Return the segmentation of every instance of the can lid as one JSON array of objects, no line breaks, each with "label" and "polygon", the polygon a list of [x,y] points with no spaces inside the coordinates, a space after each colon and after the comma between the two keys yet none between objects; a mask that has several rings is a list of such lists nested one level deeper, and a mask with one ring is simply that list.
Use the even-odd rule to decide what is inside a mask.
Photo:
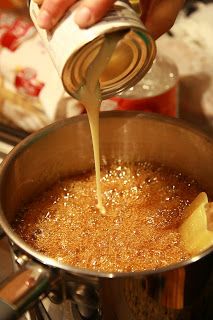
[{"label": "can lid", "polygon": [[[118,43],[117,47],[100,79],[100,85],[102,97],[104,99],[112,97],[134,85],[139,81],[140,81],[150,68],[154,60],[156,53],[155,43],[151,36],[143,29],[137,28],[125,30],[128,31],[121,41]],[[85,45],[68,59],[64,67],[62,74],[62,80],[66,91],[74,97],[85,78],[87,69],[96,56],[104,40],[104,35],[101,35]],[[112,32],[116,32],[119,30],[111,31]]]}]

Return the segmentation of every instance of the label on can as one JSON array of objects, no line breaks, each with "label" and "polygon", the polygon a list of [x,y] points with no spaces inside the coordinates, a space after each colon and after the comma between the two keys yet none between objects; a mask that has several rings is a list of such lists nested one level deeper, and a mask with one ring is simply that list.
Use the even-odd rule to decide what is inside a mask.
[{"label": "label on can", "polygon": [[81,2],[77,2],[67,13],[57,25],[54,31],[47,31],[39,27],[37,23],[37,17],[39,13],[39,6],[32,0],[30,6],[30,13],[31,17],[49,52],[58,71],[60,76],[62,75],[63,68],[70,56],[86,44],[101,35],[112,30],[119,29],[123,27],[130,27],[142,28],[141,21],[130,6],[122,1],[116,1],[113,9],[109,11],[108,15],[99,22],[87,29],[82,29],[75,23],[74,18],[75,13]]},{"label": "label on can", "polygon": [[[154,42],[147,33],[139,17],[129,4],[123,1],[116,1],[113,6],[113,7],[103,19],[99,22],[87,29],[82,29],[75,23],[74,19],[75,13],[82,1],[78,2],[70,8],[66,14],[52,31],[47,31],[39,27],[37,23],[37,17],[39,13],[39,6],[32,0],[30,4],[30,14],[35,26],[44,42],[46,47],[63,82],[63,78],[65,70],[64,69],[68,68],[68,75],[71,79],[70,73],[73,77],[74,71],[73,72],[74,67],[70,65],[74,54],[75,54],[86,45],[101,36],[107,33],[123,30],[138,30],[140,33],[140,41],[143,42],[143,60],[147,67],[148,64],[152,64],[153,59],[146,58],[150,51],[155,56],[155,50],[149,49],[155,47]],[[70,93],[74,90],[72,85],[69,91],[65,85],[65,89]],[[142,47],[142,45],[138,45],[138,49]],[[147,46],[150,48],[146,50]]]},{"label": "label on can", "polygon": [[168,116],[175,117],[177,116],[178,106],[177,91],[178,91],[176,83],[174,86],[158,95],[146,97],[136,98],[113,97],[113,98],[102,101],[101,107],[101,111],[117,110],[130,111],[141,111],[148,112],[157,113]]}]

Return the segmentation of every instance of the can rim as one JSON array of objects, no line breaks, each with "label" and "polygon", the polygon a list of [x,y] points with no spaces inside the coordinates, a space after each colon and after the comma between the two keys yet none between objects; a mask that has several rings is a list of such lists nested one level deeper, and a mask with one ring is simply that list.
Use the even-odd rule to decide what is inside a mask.
[{"label": "can rim", "polygon": [[[151,67],[156,55],[156,47],[155,42],[149,33],[145,29],[135,28],[137,27],[131,28],[122,27],[118,28],[112,28],[106,33],[109,34],[117,31],[126,30],[130,31],[128,35],[131,33],[132,37],[129,37],[133,44],[134,48],[138,50],[138,56],[137,60],[131,70],[126,70],[126,79],[129,81],[123,80],[125,79],[124,75],[120,77],[120,82],[114,83],[105,87],[102,83],[101,88],[101,94],[103,100],[114,96],[133,86],[141,80]],[[62,71],[62,81],[65,91],[76,99],[78,98],[76,94],[80,86],[83,81],[81,83],[80,77],[82,76],[76,68],[76,63],[79,57],[82,53],[86,56],[86,53],[91,54],[93,50],[96,50],[98,45],[103,41],[105,35],[100,35],[85,45],[74,53],[70,57],[67,61]],[[87,64],[85,61],[83,63]]]}]

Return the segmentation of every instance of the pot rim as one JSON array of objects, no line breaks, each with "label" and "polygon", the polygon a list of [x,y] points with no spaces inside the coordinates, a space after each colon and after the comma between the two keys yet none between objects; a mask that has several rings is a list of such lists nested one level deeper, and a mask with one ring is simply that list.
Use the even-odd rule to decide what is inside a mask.
[{"label": "pot rim", "polygon": [[[185,261],[180,262],[164,267],[153,270],[152,269],[143,271],[121,272],[109,272],[95,271],[87,269],[77,268],[67,264],[64,264],[46,256],[36,251],[22,240],[12,229],[5,215],[0,201],[0,225],[3,230],[11,242],[15,244],[32,258],[37,260],[44,265],[54,268],[61,269],[73,274],[95,277],[108,278],[139,277],[161,273],[184,267],[199,260],[209,254],[213,251],[213,245],[201,253]],[[30,146],[57,129],[76,122],[82,121],[86,121],[88,115],[84,114],[75,117],[61,120],[51,124],[43,128],[36,132],[31,134],[14,147],[2,162],[0,170],[0,189],[2,184],[4,173],[13,161],[25,150]],[[107,111],[99,113],[101,118],[121,117],[126,118],[144,118],[177,126],[186,130],[190,130],[202,138],[213,144],[213,137],[205,133],[193,125],[185,122],[184,120],[151,113],[136,111]]]}]

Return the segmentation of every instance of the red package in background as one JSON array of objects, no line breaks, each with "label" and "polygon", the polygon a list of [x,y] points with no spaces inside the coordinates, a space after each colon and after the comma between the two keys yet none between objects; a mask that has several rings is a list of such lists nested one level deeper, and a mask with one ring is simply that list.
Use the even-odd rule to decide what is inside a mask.
[{"label": "red package in background", "polygon": [[18,47],[23,42],[32,36],[35,32],[33,25],[30,21],[26,20],[25,20],[21,17],[6,13],[2,11],[0,11],[0,46],[8,49],[11,51],[15,51]]},{"label": "red package in background", "polygon": [[[65,92],[60,78],[39,36],[30,19],[29,14],[25,14],[25,9],[0,10],[0,121],[12,126],[20,128],[28,132],[33,132],[57,120],[81,114],[84,111],[82,105]],[[27,2],[24,0],[25,6]]]},{"label": "red package in background", "polygon": [[4,0],[0,2],[0,9],[21,9],[25,7],[26,7],[27,3],[27,1],[23,0]]}]

